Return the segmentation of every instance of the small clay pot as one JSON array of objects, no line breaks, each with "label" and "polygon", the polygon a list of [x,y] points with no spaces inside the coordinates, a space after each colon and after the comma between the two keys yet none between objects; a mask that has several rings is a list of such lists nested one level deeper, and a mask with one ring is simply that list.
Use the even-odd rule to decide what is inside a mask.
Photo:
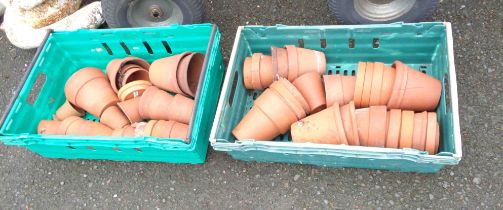
[{"label": "small clay pot", "polygon": [[296,113],[298,120],[302,119],[303,118],[308,114],[310,110],[309,106],[307,102],[300,92],[298,91],[294,85],[287,80],[283,78],[280,78],[277,82],[273,83],[270,87],[276,90],[282,97],[292,109]]},{"label": "small clay pot", "polygon": [[427,126],[427,112],[425,111],[426,112],[416,113],[414,117],[414,126],[413,133],[412,148],[422,151],[426,150],[425,149],[426,136]]},{"label": "small clay pot", "polygon": [[362,107],[361,100],[362,102],[362,96],[365,78],[366,70],[366,62],[358,62],[358,68],[356,76],[355,86],[354,97],[354,101],[356,108],[358,108]]},{"label": "small clay pot", "polygon": [[425,147],[424,151],[428,152],[428,154],[432,155],[436,154],[436,152],[438,149],[438,144],[437,139],[439,131],[438,129],[437,116],[435,112],[428,112],[427,117],[426,139],[425,143]]},{"label": "small clay pot", "polygon": [[157,123],[159,121],[157,120],[151,120],[149,121],[148,121],[146,125],[144,127],[144,136],[151,136],[152,134],[153,129]]},{"label": "small clay pot", "polygon": [[181,123],[180,123],[173,121],[169,121],[159,120],[154,126],[151,133],[151,136],[162,138],[172,138],[185,139],[187,138],[188,130],[188,125]]},{"label": "small clay pot", "polygon": [[70,135],[89,136],[110,136],[112,133],[112,129],[108,127],[103,124],[97,122],[85,120],[81,118],[80,118],[70,125],[67,130],[66,135]]},{"label": "small clay pot", "polygon": [[251,89],[263,89],[263,86],[261,82],[261,74],[260,76],[261,70],[261,66],[260,66],[263,55],[262,53],[255,53],[252,55],[251,62],[251,67],[250,71],[251,79]]},{"label": "small clay pot", "polygon": [[374,66],[370,94],[369,106],[370,106],[387,105],[385,104],[380,104],[380,100],[382,84],[383,80],[384,63],[380,62],[374,62],[373,64]]},{"label": "small clay pot", "polygon": [[355,106],[353,101],[352,101],[347,104],[341,107],[340,108],[341,115],[342,121],[344,128],[345,134],[349,145],[356,145],[356,146],[360,145],[360,142],[358,132],[356,117],[355,112]]},{"label": "small clay pot", "polygon": [[261,90],[270,86],[274,80],[274,74],[272,64],[272,56],[266,56],[261,53],[255,53],[250,57],[246,58],[243,67],[243,73],[245,88],[250,89]]},{"label": "small clay pot", "polygon": [[260,64],[260,79],[262,86],[262,88],[266,88],[270,86],[275,80],[275,72],[273,71],[272,64],[272,58],[273,57],[264,55],[261,57]]},{"label": "small clay pot", "polygon": [[61,123],[57,131],[57,134],[64,135],[66,135],[68,129],[70,125],[80,120],[84,120],[82,118],[75,116],[71,116],[69,117],[64,119]]},{"label": "small clay pot", "polygon": [[177,78],[178,84],[184,95],[194,97],[199,83],[199,79],[202,71],[204,59],[204,55],[200,53],[192,53],[182,58],[178,67],[177,74]]},{"label": "small clay pot", "polygon": [[437,128],[436,131],[437,129],[435,141],[435,146],[433,154],[435,154],[439,151],[440,131],[441,133],[440,128],[438,122],[436,124]]},{"label": "small clay pot", "polygon": [[54,135],[61,134],[59,133],[58,132],[59,128],[62,122],[61,121],[51,120],[41,120],[38,125],[37,129],[37,133],[39,134]]},{"label": "small clay pot", "polygon": [[277,76],[285,78],[289,77],[288,76],[288,61],[287,52],[285,48],[278,48],[273,46],[272,48],[271,46],[272,64],[273,72],[275,73],[273,77],[277,78]]},{"label": "small clay pot", "polygon": [[359,141],[361,146],[368,146],[369,138],[370,118],[370,112],[369,108],[360,108],[362,109],[357,109],[355,110],[355,114],[358,131]]},{"label": "small clay pot", "polygon": [[133,68],[128,71],[125,72],[122,79],[121,87],[122,87],[131,82],[139,80],[148,81],[149,81],[149,75],[148,70],[140,68]]},{"label": "small clay pot", "polygon": [[192,53],[188,52],[183,53],[164,58],[159,59],[154,61],[151,65],[149,71],[149,77],[152,84],[164,90],[176,93],[184,94],[180,87],[178,83],[177,74],[178,69],[180,63],[183,58]]},{"label": "small clay pot", "polygon": [[138,97],[117,103],[117,105],[122,111],[125,115],[131,124],[142,121],[142,118],[140,114],[139,115],[139,110],[140,98],[142,97]]},{"label": "small clay pot", "polygon": [[[166,112],[169,120],[173,120],[181,123],[188,124],[189,124],[190,120],[191,119],[194,106],[194,100],[184,96],[180,94],[176,94],[173,98],[167,109],[166,108],[162,110],[162,111]],[[155,110],[152,110],[149,112],[154,113]]]},{"label": "small clay pot", "polygon": [[303,48],[296,48],[298,61],[298,65],[299,71],[298,76],[300,76],[308,72],[316,72],[320,75],[324,74],[326,70],[326,61],[325,54],[322,52],[314,50]]},{"label": "small clay pot", "polygon": [[125,127],[119,129],[113,130],[111,136],[118,136],[131,137],[135,136],[135,129],[134,127],[130,125],[126,125]]},{"label": "small clay pot", "polygon": [[323,78],[327,103],[327,106],[331,106],[335,103],[342,104],[346,104],[353,100],[355,87],[356,77],[354,76],[342,76],[337,74],[335,75],[323,75]]},{"label": "small clay pot", "polygon": [[66,100],[63,105],[60,106],[53,117],[54,121],[55,120],[61,121],[70,116],[77,116],[79,117],[84,115],[85,113],[85,111],[73,105],[68,101]]},{"label": "small clay pot", "polygon": [[431,76],[411,68],[399,61],[395,61],[393,65],[398,71],[406,71],[407,78],[407,82],[402,96],[399,105],[400,109],[404,109],[416,111],[434,111],[438,104],[440,99],[442,86],[440,80],[437,79]]},{"label": "small clay pot", "polygon": [[148,70],[150,66],[147,61],[143,60],[143,59],[131,56],[132,57],[128,57],[120,59],[114,59],[108,63],[106,68],[106,72],[111,84],[112,89],[117,93],[123,83],[122,81],[124,77],[122,76],[127,72],[125,71],[133,66],[127,66],[129,67],[125,68],[127,65],[134,64],[135,66],[139,66],[146,70]]},{"label": "small clay pot", "polygon": [[379,102],[380,105],[386,105],[388,102],[390,98],[393,86],[393,84],[395,80],[395,69],[390,67],[384,66],[382,83],[381,88],[381,90]]},{"label": "small clay pot", "polygon": [[166,92],[154,86],[150,86],[150,87],[146,89],[142,96],[140,98],[139,105],[139,109],[138,111],[142,119],[162,119],[169,120],[169,115],[168,111],[171,107],[170,106],[173,99],[173,96]]},{"label": "small clay pot", "polygon": [[297,78],[293,83],[293,84],[306,100],[309,106],[310,113],[312,114],[326,108],[325,93],[322,80],[320,75],[316,72],[309,72]]},{"label": "small clay pot", "polygon": [[315,114],[309,116],[299,121],[292,124],[291,129],[292,141],[296,143],[301,143],[308,142],[312,143],[329,144],[348,144],[344,131],[341,118],[339,106],[338,104],[334,104],[334,105],[330,107]]},{"label": "small clay pot", "polygon": [[292,82],[293,81],[298,77],[299,71],[298,56],[297,52],[297,48],[293,45],[286,45],[285,47],[287,52],[288,68],[288,80]]},{"label": "small clay pot", "polygon": [[387,110],[386,106],[370,106],[369,111],[370,120],[369,129],[369,137],[367,146],[374,147],[385,147],[386,139],[386,128],[387,114]]},{"label": "small clay pot", "polygon": [[368,107],[370,104],[370,98],[371,94],[374,69],[374,63],[372,62],[367,62],[366,65],[365,78],[364,82],[363,87],[361,102],[361,107]]},{"label": "small clay pot", "polygon": [[401,125],[400,134],[399,148],[412,148],[413,135],[414,123],[414,112],[412,111],[407,111],[403,110],[402,113]]},{"label": "small clay pot", "polygon": [[146,89],[152,85],[149,81],[143,80],[139,80],[128,83],[124,86],[118,91],[118,96],[121,102],[122,101],[123,101],[131,99],[138,97],[140,97]]},{"label": "small clay pot", "polygon": [[109,82],[101,70],[94,68],[83,68],[72,75],[67,81],[65,88],[65,94],[69,102],[83,109],[97,117],[101,117],[101,115],[106,108],[117,103],[118,99]]},{"label": "small clay pot", "polygon": [[115,105],[108,107],[103,113],[100,119],[100,122],[109,127],[113,129],[118,129],[130,124],[129,120],[127,118],[120,108],[116,105]]},{"label": "small clay pot", "polygon": [[386,148],[398,148],[399,144],[400,137],[401,121],[401,115],[402,111],[398,109],[392,109],[388,112],[387,117],[387,125],[386,144]]},{"label": "small clay pot", "polygon": [[400,105],[407,82],[407,71],[404,70],[404,68],[397,69],[393,67],[395,70],[395,79],[393,83],[391,94],[387,104],[388,109],[389,108],[394,108],[399,109]]}]

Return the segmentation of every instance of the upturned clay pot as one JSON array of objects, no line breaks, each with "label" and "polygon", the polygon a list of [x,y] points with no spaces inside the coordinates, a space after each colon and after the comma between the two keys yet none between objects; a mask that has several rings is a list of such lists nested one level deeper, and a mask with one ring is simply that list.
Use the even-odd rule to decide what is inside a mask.
[{"label": "upturned clay pot", "polygon": [[407,76],[407,81],[400,101],[399,102],[399,108],[408,110],[419,111],[433,111],[437,106],[439,102],[441,94],[441,88],[442,88],[440,80],[437,79],[431,76],[411,68],[399,61],[394,61],[393,67],[398,71],[405,71]]},{"label": "upturned clay pot", "polygon": [[369,108],[362,108],[360,109],[356,109],[355,112],[356,121],[357,125],[358,133],[360,144],[362,146],[368,146],[369,138],[370,118],[370,112]]},{"label": "upturned clay pot", "polygon": [[360,140],[359,140],[357,124],[356,119],[354,102],[352,101],[347,104],[341,107],[340,108],[341,115],[342,121],[344,128],[345,134],[349,145],[360,145]]},{"label": "upturned clay pot", "polygon": [[395,69],[387,66],[384,66],[382,83],[381,88],[381,90],[379,102],[380,105],[386,105],[388,102],[390,98],[393,86],[393,84],[395,80]]},{"label": "upturned clay pot", "polygon": [[164,119],[169,120],[169,113],[166,111],[171,108],[170,106],[173,99],[173,96],[166,92],[154,86],[150,86],[150,87],[146,89],[142,96],[140,98],[139,105],[139,109],[138,111],[142,119]]},{"label": "upturned clay pot", "polygon": [[117,105],[113,105],[113,106],[108,107],[103,113],[100,119],[100,122],[109,127],[113,129],[117,129],[122,128],[130,123],[126,116],[125,115],[122,111]]},{"label": "upturned clay pot", "polygon": [[426,136],[427,126],[427,112],[425,111],[426,112],[416,113],[414,117],[414,126],[413,133],[412,148],[422,151],[426,150],[425,149]]},{"label": "upturned clay pot", "polygon": [[370,106],[369,111],[370,120],[369,129],[369,135],[368,142],[367,146],[376,147],[385,147],[386,139],[386,128],[387,114],[387,110],[386,106]]},{"label": "upturned clay pot", "polygon": [[311,114],[315,113],[321,110],[326,108],[325,93],[322,80],[320,75],[316,72],[309,72],[297,78],[293,83],[293,84],[306,100],[309,106]]},{"label": "upturned clay pot", "polygon": [[124,67],[129,64],[133,64],[137,66],[139,66],[146,70],[148,70],[150,66],[147,61],[144,60],[140,58],[134,57],[130,56],[132,57],[128,57],[120,59],[114,59],[108,63],[106,68],[106,72],[111,84],[112,89],[116,92],[119,90],[123,83],[122,81],[124,77],[123,76],[126,72]]},{"label": "upturned clay pot", "polygon": [[94,68],[83,68],[75,73],[67,80],[64,91],[68,101],[97,117],[101,117],[101,115],[106,108],[117,103],[118,99],[109,82],[105,75],[101,70]]},{"label": "upturned clay pot", "polygon": [[401,115],[402,111],[398,109],[392,109],[388,112],[387,119],[387,125],[386,144],[386,148],[398,148],[399,144],[400,137],[401,121]]},{"label": "upturned clay pot", "polygon": [[[293,86],[294,90],[298,92],[293,85],[286,80],[287,79],[280,78],[280,80],[275,82],[256,99],[252,108],[241,120],[231,133],[239,140],[250,139],[268,141],[279,135],[285,133],[290,129],[291,124],[304,117],[306,114],[301,102],[297,101],[297,98],[288,90]],[[305,102],[308,110],[307,101]]]},{"label": "upturned clay pot", "polygon": [[[189,124],[190,120],[191,119],[194,106],[194,100],[184,96],[180,94],[176,94],[173,98],[167,109],[163,110],[161,110],[167,112],[168,119],[162,119],[165,120],[173,120],[181,123],[188,124]],[[153,111],[155,110],[151,110],[151,114]]]},{"label": "upturned clay pot", "polygon": [[71,135],[90,136],[110,136],[112,133],[112,129],[108,127],[103,124],[97,122],[85,120],[81,118],[77,120],[74,123],[70,124],[66,132],[66,135]]},{"label": "upturned clay pot", "polygon": [[122,111],[125,115],[131,124],[142,121],[142,118],[139,112],[140,107],[139,106],[141,97],[138,97],[117,103],[117,105]]},{"label": "upturned clay pot", "polygon": [[276,78],[277,76],[285,78],[288,78],[288,61],[287,52],[285,48],[278,48],[273,46],[272,48],[271,46],[272,64],[273,72],[277,73],[273,76]]},{"label": "upturned clay pot", "polygon": [[255,53],[250,57],[246,58],[243,67],[243,73],[245,88],[250,89],[261,90],[270,86],[274,80],[274,74],[272,66],[272,56],[266,56],[261,53]]},{"label": "upturned clay pot", "polygon": [[310,110],[309,106],[307,102],[300,92],[298,91],[294,85],[287,80],[283,78],[280,78],[277,83],[273,83],[270,87],[274,89],[281,95],[283,99],[287,101],[287,103],[295,112],[299,121],[301,119],[303,118],[308,114]]},{"label": "upturned clay pot", "polygon": [[358,62],[358,68],[356,76],[355,87],[354,96],[354,100],[356,108],[358,108],[362,107],[361,100],[362,100],[362,96],[364,84],[366,71],[366,62]]},{"label": "upturned clay pot", "polygon": [[325,54],[322,52],[314,50],[303,48],[296,48],[297,53],[298,63],[299,72],[298,76],[300,76],[308,72],[316,72],[321,75],[325,74],[326,68],[326,61]]},{"label": "upturned clay pot", "polygon": [[174,138],[185,139],[187,138],[188,130],[188,125],[186,124],[181,123],[173,121],[169,121],[159,120],[154,126],[152,129],[151,136],[162,138]]},{"label": "upturned clay pot", "polygon": [[178,84],[184,95],[194,97],[199,83],[199,79],[202,71],[204,59],[204,55],[200,53],[192,53],[182,58],[178,67],[177,74],[177,78]]},{"label": "upturned clay pot", "polygon": [[133,82],[139,80],[149,81],[149,75],[148,70],[141,68],[134,68],[127,71],[125,72],[122,79],[121,87],[122,87],[131,82]]},{"label": "upturned clay pot", "polygon": [[178,69],[180,63],[183,58],[192,53],[188,52],[183,53],[164,58],[159,59],[154,61],[151,65],[149,71],[149,77],[152,84],[164,90],[176,93],[184,94],[180,87],[178,83],[177,74]]},{"label": "upturned clay pot", "polygon": [[315,114],[309,116],[299,121],[292,124],[291,129],[292,141],[296,143],[301,143],[305,142],[325,144],[349,144],[346,138],[338,104],[334,104],[334,105],[330,107]]},{"label": "upturned clay pot", "polygon": [[401,125],[400,134],[399,148],[412,148],[413,135],[414,123],[414,113],[413,111],[409,111],[403,110],[402,113]]},{"label": "upturned clay pot", "polygon": [[297,48],[293,45],[286,45],[285,47],[287,52],[288,68],[288,80],[292,82],[293,81],[298,77],[299,71],[298,56],[297,52]]},{"label": "upturned clay pot", "polygon": [[382,85],[383,79],[384,63],[380,62],[375,62],[373,63],[374,67],[372,75],[372,81],[370,93],[369,102],[369,106],[373,106],[384,105],[386,104],[380,104],[380,98]]},{"label": "upturned clay pot", "polygon": [[372,83],[374,70],[374,63],[372,62],[367,62],[366,65],[365,78],[364,82],[363,87],[361,102],[361,106],[364,107],[368,107],[370,104],[370,99],[372,87]]},{"label": "upturned clay pot", "polygon": [[146,89],[152,85],[149,81],[143,80],[139,80],[128,83],[124,86],[118,91],[118,96],[120,101],[123,101],[131,99],[138,97],[140,97]]},{"label": "upturned clay pot", "polygon": [[54,116],[53,117],[54,120],[58,120],[60,121],[70,116],[83,116],[85,113],[85,111],[71,104],[70,102],[66,101],[57,109],[57,110]]},{"label": "upturned clay pot", "polygon": [[354,76],[342,76],[337,74],[335,75],[323,75],[323,78],[325,90],[327,106],[331,106],[335,103],[342,104],[346,104],[353,100],[354,96],[356,77]]},{"label": "upturned clay pot", "polygon": [[59,128],[62,122],[61,121],[51,120],[41,120],[38,125],[37,129],[37,133],[39,134],[54,135],[61,134],[59,133],[58,132]]},{"label": "upturned clay pot", "polygon": [[432,155],[436,154],[436,153],[438,149],[438,136],[439,132],[438,128],[437,117],[435,112],[428,112],[427,117],[426,139],[425,143],[425,147],[424,151],[428,152],[428,154]]}]

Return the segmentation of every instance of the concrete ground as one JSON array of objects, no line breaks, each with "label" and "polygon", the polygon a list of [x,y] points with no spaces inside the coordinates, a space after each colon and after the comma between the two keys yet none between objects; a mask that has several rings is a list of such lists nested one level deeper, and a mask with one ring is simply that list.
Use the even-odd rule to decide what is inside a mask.
[{"label": "concrete ground", "polygon": [[[197,208],[212,209],[232,208],[237,209],[295,209],[352,208],[375,209],[383,208],[406,209],[418,208],[425,209],[503,209],[503,95],[503,31],[503,2],[499,0],[476,1],[462,0],[443,0],[430,20],[452,22],[454,39],[464,157],[458,166],[447,167],[437,174],[419,174],[357,169],[334,169],[300,165],[254,163],[235,161],[225,154],[210,151],[205,165],[180,165],[153,163],[126,163],[106,161],[69,160],[46,159],[20,148],[0,146],[0,209],[193,209]],[[248,24],[270,25],[278,23],[296,25],[337,24],[327,9],[325,0],[271,1],[245,0],[211,0],[205,2],[208,20],[219,25],[222,33],[222,50],[227,61],[237,26]],[[0,34],[0,101],[1,113],[5,112],[5,107],[35,51],[19,50],[8,43],[4,34]]]}]

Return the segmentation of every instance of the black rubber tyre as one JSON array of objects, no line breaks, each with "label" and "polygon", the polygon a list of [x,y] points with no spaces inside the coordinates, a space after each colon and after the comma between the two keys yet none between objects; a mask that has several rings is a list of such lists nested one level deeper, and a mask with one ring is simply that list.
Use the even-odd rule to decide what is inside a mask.
[{"label": "black rubber tyre", "polygon": [[[182,24],[187,24],[198,23],[202,21],[203,13],[204,12],[202,0],[165,0],[176,5],[181,13],[181,17],[183,17],[183,20],[168,24],[151,22],[151,23],[144,24],[145,22],[140,23],[131,21],[129,14],[131,9],[130,7],[138,1],[144,1],[142,0],[101,0],[103,14],[107,23],[110,28],[117,28],[140,27],[146,27],[153,26],[175,24],[173,23]],[[144,13],[149,14],[149,10]],[[157,25],[150,25],[155,24]]]},{"label": "black rubber tyre", "polygon": [[[408,0],[411,2],[409,7],[398,13],[393,16],[391,15],[387,18],[383,18],[384,14],[381,16],[372,16],[372,14],[365,14],[365,12],[359,12],[365,10],[360,8],[362,3],[355,2],[356,0],[328,0],[328,5],[330,9],[337,19],[339,21],[345,24],[363,24],[386,23],[397,22],[401,21],[406,22],[417,22],[431,15],[433,11],[438,3],[438,0],[414,0]],[[373,9],[369,9],[370,13],[377,11]],[[369,0],[363,0],[362,2],[366,2]]]}]

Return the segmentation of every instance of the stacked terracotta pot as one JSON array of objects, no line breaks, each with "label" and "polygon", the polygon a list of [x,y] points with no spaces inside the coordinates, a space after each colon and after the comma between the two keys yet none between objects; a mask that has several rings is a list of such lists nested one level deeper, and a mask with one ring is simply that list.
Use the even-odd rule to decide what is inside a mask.
[{"label": "stacked terracotta pot", "polygon": [[[397,60],[389,67],[380,62],[359,62],[357,76],[324,75],[326,64],[319,64],[320,59],[325,63],[325,57],[311,50],[287,46],[283,48],[272,47],[272,56],[256,53],[245,59],[243,69],[245,88],[256,90],[267,89],[255,100],[251,109],[236,126],[232,132],[237,139],[272,140],[279,135],[291,132],[292,141],[297,143],[302,142],[395,148],[413,148],[433,154],[438,153],[440,129],[435,112],[427,112],[436,110],[441,94],[441,85],[440,81],[426,74],[411,68]],[[304,65],[290,65],[301,61]],[[299,53],[299,49],[309,53]],[[297,70],[301,66],[306,70]]]},{"label": "stacked terracotta pot", "polygon": [[[181,54],[157,60],[150,65],[147,61],[136,57],[128,57],[121,59],[114,59],[107,64],[106,74],[100,69],[89,67],[78,70],[68,80],[65,86],[65,93],[67,100],[55,113],[52,120],[41,120],[38,127],[38,134],[95,136],[95,135],[128,136],[151,136],[165,138],[187,138],[188,124],[191,118],[194,106],[193,98],[197,89],[204,59],[203,55],[199,53],[186,52]],[[81,118],[87,112],[101,120],[98,122],[88,121]]]}]

